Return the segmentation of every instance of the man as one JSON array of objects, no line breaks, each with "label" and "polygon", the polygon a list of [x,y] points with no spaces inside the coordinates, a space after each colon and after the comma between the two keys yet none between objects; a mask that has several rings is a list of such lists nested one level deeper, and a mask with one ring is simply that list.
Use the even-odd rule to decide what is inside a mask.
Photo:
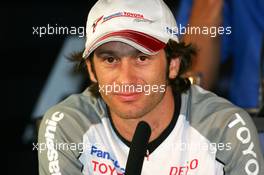
[{"label": "man", "polygon": [[143,166],[141,172],[145,175],[156,175],[200,174],[204,175],[221,174],[264,174],[263,159],[260,149],[255,127],[247,113],[221,98],[196,86],[191,86],[188,80],[181,77],[190,65],[191,58],[195,51],[191,46],[180,42],[175,34],[177,29],[174,17],[162,0],[129,1],[125,0],[99,0],[89,12],[87,24],[87,39],[83,56],[81,63],[86,63],[90,78],[94,83],[81,94],[73,95],[49,110],[45,115],[40,127],[38,148],[39,152],[39,174],[124,174],[131,141],[137,125],[140,121],[146,121],[151,127],[151,133]]}]

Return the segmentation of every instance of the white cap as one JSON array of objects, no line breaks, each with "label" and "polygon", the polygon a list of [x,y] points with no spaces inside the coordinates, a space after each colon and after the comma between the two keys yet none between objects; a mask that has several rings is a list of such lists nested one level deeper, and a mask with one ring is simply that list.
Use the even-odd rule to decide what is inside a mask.
[{"label": "white cap", "polygon": [[89,13],[86,28],[86,39],[85,50],[82,57],[87,58],[98,46],[111,41],[119,41],[130,45],[144,53],[151,55],[156,54],[160,50],[164,48],[169,39],[179,42],[177,35],[177,27],[175,19],[169,8],[167,6],[162,0],[99,0],[92,8]]}]

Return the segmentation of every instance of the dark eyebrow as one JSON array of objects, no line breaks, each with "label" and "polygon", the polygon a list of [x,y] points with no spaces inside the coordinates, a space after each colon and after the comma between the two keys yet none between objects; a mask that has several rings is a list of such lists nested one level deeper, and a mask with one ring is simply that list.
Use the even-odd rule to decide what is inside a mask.
[{"label": "dark eyebrow", "polygon": [[95,52],[96,56],[101,57],[99,56],[106,55],[116,55],[116,53],[112,50],[106,50],[100,49],[102,50],[96,50]]}]

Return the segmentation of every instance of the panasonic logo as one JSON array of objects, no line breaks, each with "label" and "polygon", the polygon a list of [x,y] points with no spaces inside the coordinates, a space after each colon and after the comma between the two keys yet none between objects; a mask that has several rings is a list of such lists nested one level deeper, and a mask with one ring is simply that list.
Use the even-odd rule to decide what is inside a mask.
[{"label": "panasonic logo", "polygon": [[53,175],[61,175],[59,165],[58,156],[58,152],[54,147],[54,137],[56,130],[57,124],[64,116],[64,114],[60,112],[55,112],[51,117],[50,121],[49,119],[45,121],[46,127],[45,134],[45,138],[47,149],[47,156],[49,163],[49,172]]},{"label": "panasonic logo", "polygon": [[247,162],[244,169],[245,169],[245,172],[249,175],[255,175],[259,174],[259,164],[257,160],[257,155],[255,151],[254,150],[254,144],[251,140],[251,135],[250,130],[246,127],[246,123],[245,122],[241,117],[240,115],[236,113],[235,116],[237,117],[233,121],[229,123],[228,127],[231,128],[232,128],[235,126],[239,126],[238,130],[237,128],[236,136],[239,141],[244,145],[247,145],[247,149],[243,150],[242,153],[245,157],[245,155],[251,156],[251,157]]},{"label": "panasonic logo", "polygon": [[[113,158],[112,157],[109,152],[105,151],[102,150],[93,145],[91,148],[91,150],[90,154],[93,155],[97,156],[97,157],[105,159],[110,160],[112,161],[114,166],[113,170],[119,169],[123,172],[126,170],[120,166],[118,161]],[[94,163],[96,163],[97,162],[92,162]],[[96,164],[94,166],[95,168]]]}]

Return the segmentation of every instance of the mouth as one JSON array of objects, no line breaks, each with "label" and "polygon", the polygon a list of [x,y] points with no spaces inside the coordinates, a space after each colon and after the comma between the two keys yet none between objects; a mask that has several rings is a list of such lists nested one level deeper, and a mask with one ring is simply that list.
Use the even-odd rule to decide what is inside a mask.
[{"label": "mouth", "polygon": [[141,93],[118,93],[114,94],[120,101],[125,102],[131,102],[136,100],[143,94]]}]

